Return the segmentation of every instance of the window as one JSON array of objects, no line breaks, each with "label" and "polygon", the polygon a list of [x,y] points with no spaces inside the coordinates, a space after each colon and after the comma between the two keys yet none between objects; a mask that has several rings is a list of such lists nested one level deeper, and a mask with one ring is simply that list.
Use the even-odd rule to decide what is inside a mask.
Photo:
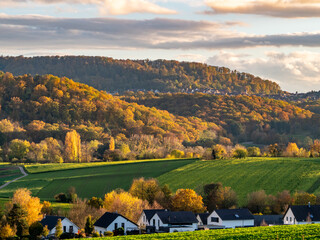
[{"label": "window", "polygon": [[292,217],[290,217],[290,222],[292,222]]},{"label": "window", "polygon": [[125,228],[125,223],[121,223],[121,226],[124,230]]},{"label": "window", "polygon": [[118,229],[118,223],[116,223],[115,222],[114,227],[115,230]]},{"label": "window", "polygon": [[66,232],[66,226],[63,226],[63,232]]},{"label": "window", "polygon": [[70,226],[69,228],[69,232],[72,233],[73,233],[73,226]]},{"label": "window", "polygon": [[219,222],[219,218],[215,217],[211,217],[211,222]]},{"label": "window", "polygon": [[157,225],[155,223],[155,219],[153,219],[153,226]]},{"label": "window", "polygon": [[288,217],[286,217],[286,221],[288,221]]},{"label": "window", "polygon": [[160,226],[160,220],[158,220],[158,226]]}]

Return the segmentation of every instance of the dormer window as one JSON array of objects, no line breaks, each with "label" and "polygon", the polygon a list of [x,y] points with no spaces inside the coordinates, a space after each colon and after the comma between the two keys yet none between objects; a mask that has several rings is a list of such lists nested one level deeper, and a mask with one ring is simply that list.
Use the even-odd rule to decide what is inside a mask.
[{"label": "dormer window", "polygon": [[234,217],[239,218],[239,215],[237,214],[234,215],[236,216]]}]

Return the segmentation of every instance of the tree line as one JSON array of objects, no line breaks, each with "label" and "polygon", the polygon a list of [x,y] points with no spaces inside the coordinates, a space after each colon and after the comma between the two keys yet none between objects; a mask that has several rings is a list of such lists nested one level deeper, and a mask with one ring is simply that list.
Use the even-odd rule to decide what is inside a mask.
[{"label": "tree line", "polygon": [[233,92],[255,94],[259,93],[268,94],[277,94],[282,92],[279,85],[272,81],[264,80],[251,74],[234,71],[224,67],[215,67],[204,64],[191,62],[184,62],[161,60],[152,61],[148,60],[118,60],[110,58],[101,57],[69,56],[37,57],[28,58],[21,56],[19,57],[0,57],[0,70],[10,72],[19,75],[28,73],[33,75],[38,74],[53,74],[61,77],[65,76],[79,82],[87,84],[100,90],[104,90],[109,92],[144,89],[147,90],[158,90],[162,92],[178,92],[196,89],[204,90],[209,89],[219,90],[228,93]]}]

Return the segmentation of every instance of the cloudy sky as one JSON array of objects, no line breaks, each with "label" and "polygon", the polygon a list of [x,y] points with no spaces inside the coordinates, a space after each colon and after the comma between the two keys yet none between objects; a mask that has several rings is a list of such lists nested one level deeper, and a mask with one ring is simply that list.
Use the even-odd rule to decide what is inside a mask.
[{"label": "cloudy sky", "polygon": [[46,55],[77,55],[106,56],[124,59],[171,59],[202,62],[217,66],[225,66],[239,71],[248,72],[278,82],[282,89],[293,92],[304,92],[312,90],[320,90],[320,0],[0,0],[0,55],[23,55],[27,56]]}]

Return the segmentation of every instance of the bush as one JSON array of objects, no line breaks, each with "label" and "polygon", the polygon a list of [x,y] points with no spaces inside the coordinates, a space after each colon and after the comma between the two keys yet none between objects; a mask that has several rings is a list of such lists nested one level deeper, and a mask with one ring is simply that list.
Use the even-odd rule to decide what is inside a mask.
[{"label": "bush", "polygon": [[67,203],[68,201],[68,199],[65,193],[60,193],[54,196],[54,197],[57,202]]},{"label": "bush", "polygon": [[248,156],[251,157],[257,157],[261,156],[261,153],[260,148],[256,147],[249,147],[247,148],[248,154]]},{"label": "bush", "polygon": [[100,237],[100,236],[98,232],[93,232],[92,235],[92,237]]},{"label": "bush", "polygon": [[233,157],[236,158],[240,159],[245,158],[247,157],[248,153],[246,149],[236,149],[233,154]]},{"label": "bush", "polygon": [[104,232],[104,236],[111,237],[114,235],[113,232],[109,231],[105,231],[107,232]]}]

